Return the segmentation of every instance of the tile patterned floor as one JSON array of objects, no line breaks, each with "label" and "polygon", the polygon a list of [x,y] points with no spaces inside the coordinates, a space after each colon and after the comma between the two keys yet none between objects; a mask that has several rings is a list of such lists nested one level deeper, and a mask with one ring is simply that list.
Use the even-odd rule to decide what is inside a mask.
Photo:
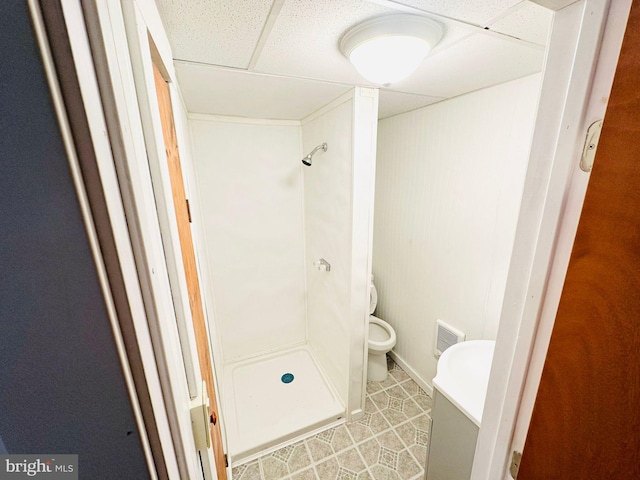
[{"label": "tile patterned floor", "polygon": [[431,398],[396,364],[388,358],[390,373],[385,382],[368,382],[367,389],[365,415],[361,420],[333,428],[242,465],[233,468],[233,480],[417,480],[423,477],[430,423]]}]

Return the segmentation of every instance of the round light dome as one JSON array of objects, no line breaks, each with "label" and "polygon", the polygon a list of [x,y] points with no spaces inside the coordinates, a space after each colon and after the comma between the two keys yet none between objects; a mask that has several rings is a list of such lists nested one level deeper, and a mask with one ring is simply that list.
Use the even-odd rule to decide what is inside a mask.
[{"label": "round light dome", "polygon": [[362,76],[373,83],[386,85],[404,79],[417,69],[432,47],[441,39],[443,31],[441,26],[428,18],[411,15],[390,15],[383,17],[379,17],[362,23],[349,30],[343,37],[340,43],[341,51],[352,63]]}]

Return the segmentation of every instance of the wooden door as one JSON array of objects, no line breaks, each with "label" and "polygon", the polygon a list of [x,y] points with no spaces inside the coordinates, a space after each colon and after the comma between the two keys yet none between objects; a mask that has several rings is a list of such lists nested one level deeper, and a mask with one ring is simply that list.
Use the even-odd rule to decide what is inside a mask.
[{"label": "wooden door", "polygon": [[640,3],[635,1],[630,15],[594,165],[533,413],[517,480],[598,479],[640,479]]},{"label": "wooden door", "polygon": [[217,473],[219,480],[227,480],[220,424],[218,420],[217,399],[215,389],[213,368],[209,350],[209,342],[203,309],[190,224],[190,216],[185,191],[172,110],[169,87],[155,63],[153,67],[167,160],[170,174],[172,190],[181,249],[189,296],[189,300],[196,341],[201,374],[206,383],[208,396],[210,400],[211,434]]}]

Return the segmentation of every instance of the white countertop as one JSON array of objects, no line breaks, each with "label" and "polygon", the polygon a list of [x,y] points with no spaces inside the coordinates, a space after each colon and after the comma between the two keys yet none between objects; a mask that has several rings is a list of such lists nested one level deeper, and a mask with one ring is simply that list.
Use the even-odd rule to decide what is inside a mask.
[{"label": "white countertop", "polygon": [[456,406],[471,420],[479,427],[481,422],[484,405],[495,345],[495,341],[489,340],[473,340],[455,344],[443,352],[437,364],[437,373],[433,381],[434,387]]}]

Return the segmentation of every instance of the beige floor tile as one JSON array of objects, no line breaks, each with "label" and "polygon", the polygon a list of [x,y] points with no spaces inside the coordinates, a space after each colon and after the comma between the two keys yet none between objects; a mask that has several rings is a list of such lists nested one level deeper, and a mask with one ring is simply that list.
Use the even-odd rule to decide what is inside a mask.
[{"label": "beige floor tile", "polygon": [[377,408],[382,409],[380,410],[387,408],[389,404],[389,399],[390,399],[389,395],[384,392],[386,391],[380,391],[370,396],[371,399]]},{"label": "beige floor tile", "polygon": [[385,419],[382,413],[378,412],[371,414],[367,413],[358,421],[347,424],[347,428],[351,434],[356,443],[358,443],[372,437],[377,434],[390,428],[391,426]]},{"label": "beige floor tile", "polygon": [[368,382],[366,388],[366,393],[370,395],[383,389],[379,382]]},{"label": "beige floor tile", "polygon": [[400,383],[400,386],[407,392],[408,396],[412,397],[421,393],[421,392],[424,393],[418,384],[414,381],[410,379],[410,380]]},{"label": "beige floor tile", "polygon": [[419,394],[412,397],[412,398],[422,409],[426,411],[431,409],[432,407],[432,399],[426,395],[421,395]]},{"label": "beige floor tile", "polygon": [[429,415],[425,413],[426,414],[422,414],[414,419],[410,421],[418,428],[424,431],[428,432],[430,428],[430,422],[431,420]]},{"label": "beige floor tile", "polygon": [[427,452],[427,448],[423,446],[417,444],[410,447],[409,448],[414,457],[423,468],[426,466]]},{"label": "beige floor tile", "polygon": [[313,461],[317,462],[332,455],[333,451],[329,444],[314,437],[307,440],[306,441],[310,453]]},{"label": "beige floor tile", "polygon": [[255,461],[235,467],[234,466],[232,470],[233,480],[259,480],[262,478],[260,472],[259,461],[255,459]]},{"label": "beige floor tile", "polygon": [[408,420],[408,417],[401,411],[397,410],[393,408],[384,408],[381,412],[384,416],[384,417],[391,426],[396,426]]},{"label": "beige floor tile", "polygon": [[408,421],[394,428],[394,430],[401,439],[405,445],[405,446],[410,447],[416,444],[417,433],[417,429],[415,425]]},{"label": "beige floor tile", "polygon": [[340,468],[336,459],[331,457],[330,459],[316,465],[316,469],[318,476],[319,480],[335,480],[337,477]]},{"label": "beige floor tile", "polygon": [[317,480],[318,478],[313,468],[308,468],[310,469],[303,470],[291,476],[291,480]]},{"label": "beige floor tile", "polygon": [[423,466],[419,465],[413,457],[408,450],[404,450],[399,453],[398,464],[396,470],[400,477],[404,480],[408,480],[412,478],[418,474],[423,470]]},{"label": "beige floor tile", "polygon": [[405,399],[409,397],[409,396],[405,390],[399,385],[395,385],[383,391],[389,396],[389,397],[397,399]]},{"label": "beige floor tile", "polygon": [[345,473],[349,472],[357,475],[366,469],[365,465],[356,448],[355,447],[351,449],[339,454],[336,458],[341,468],[346,471]]},{"label": "beige floor tile", "polygon": [[401,479],[398,473],[388,468],[381,465],[374,465],[370,470],[375,480],[401,480]]},{"label": "beige floor tile", "polygon": [[413,399],[405,399],[403,402],[402,409],[403,413],[409,418],[413,418],[423,413],[424,409],[419,406]]},{"label": "beige floor tile", "polygon": [[264,480],[278,480],[288,476],[289,472],[286,463],[275,457],[271,454],[261,458],[260,462],[262,473]]},{"label": "beige floor tile", "polygon": [[335,428],[333,437],[331,443],[331,445],[335,453],[337,453],[343,450],[353,446],[353,441],[347,429],[346,425],[342,425]]},{"label": "beige floor tile", "polygon": [[372,466],[378,463],[378,459],[380,451],[380,445],[374,437],[357,446],[367,466]]},{"label": "beige floor tile", "polygon": [[398,452],[406,448],[396,433],[392,430],[391,430],[378,435],[375,438],[381,446],[395,452]]},{"label": "beige floor tile", "polygon": [[287,464],[291,473],[296,472],[311,465],[311,460],[307,452],[304,442],[299,442],[293,446],[294,448],[290,456],[287,461]]},{"label": "beige floor tile", "polygon": [[380,433],[390,428],[391,424],[387,421],[382,413],[378,412],[379,413],[372,414],[371,419],[369,426],[371,431],[373,435]]},{"label": "beige floor tile", "polygon": [[376,389],[373,391],[375,391],[391,387],[392,386],[397,384],[397,382],[395,378],[391,375],[387,375],[387,377],[384,381],[380,382],[368,382],[368,383],[367,387],[371,386],[371,389]]},{"label": "beige floor tile", "polygon": [[410,379],[410,377],[407,373],[402,370],[398,369],[391,369],[389,372],[390,375],[394,377],[395,380],[400,383]]},{"label": "beige floor tile", "polygon": [[367,396],[365,400],[365,407],[364,412],[367,413],[374,413],[378,411],[377,407],[375,405],[369,396]]}]

